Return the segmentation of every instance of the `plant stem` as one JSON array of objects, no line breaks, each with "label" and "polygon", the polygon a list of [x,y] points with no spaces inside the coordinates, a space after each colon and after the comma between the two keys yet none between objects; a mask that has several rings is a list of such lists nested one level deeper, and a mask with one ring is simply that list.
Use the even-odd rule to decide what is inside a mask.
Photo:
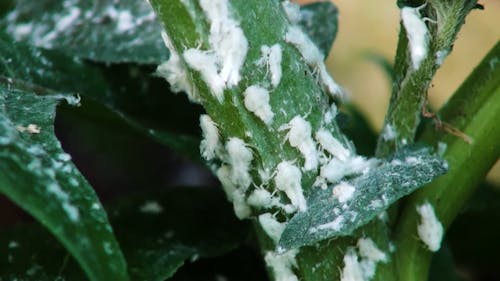
[{"label": "plant stem", "polygon": [[[376,153],[377,157],[385,157],[404,146],[413,142],[417,127],[420,122],[420,118],[427,100],[427,91],[436,72],[443,60],[451,50],[453,43],[466,15],[475,7],[477,1],[464,0],[458,1],[430,0],[425,7],[417,9],[417,13],[420,13],[420,18],[423,22],[426,16],[432,20],[427,23],[429,41],[428,45],[418,46],[424,49],[427,54],[418,66],[412,65],[410,52],[415,46],[411,46],[407,36],[410,32],[415,37],[415,32],[406,30],[402,22],[395,62],[395,76],[389,108],[385,119],[384,130],[379,139]],[[383,133],[390,130],[391,134]]]},{"label": "plant stem", "polygon": [[500,116],[500,43],[495,46],[457,91],[440,112],[442,119],[468,136],[473,140],[471,144],[456,136],[436,131],[428,127],[422,136],[422,140],[434,144],[439,141],[446,144],[447,148],[444,157],[448,162],[450,169],[448,173],[415,193],[407,201],[399,219],[396,234],[397,253],[396,258],[399,280],[414,281],[422,281],[427,279],[432,253],[426,249],[422,242],[416,239],[419,217],[415,207],[427,201],[434,206],[435,213],[445,228],[449,226],[467,200],[500,156],[500,147],[498,143],[500,136],[500,128],[497,124]]}]

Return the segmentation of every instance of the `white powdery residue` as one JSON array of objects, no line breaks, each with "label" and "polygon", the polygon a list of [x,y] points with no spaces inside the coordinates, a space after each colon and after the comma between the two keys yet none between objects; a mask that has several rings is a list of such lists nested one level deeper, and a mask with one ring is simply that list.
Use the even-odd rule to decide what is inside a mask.
[{"label": "white powdery residue", "polygon": [[62,32],[68,29],[73,23],[79,17],[81,13],[80,9],[77,7],[71,7],[71,8],[68,14],[60,18],[59,19],[55,27],[56,32]]},{"label": "white powdery residue", "polygon": [[199,3],[210,23],[210,27],[209,42],[216,54],[221,67],[220,76],[227,86],[230,87],[238,85],[241,78],[240,71],[245,61],[248,50],[248,42],[238,22],[231,18],[230,11],[230,5],[228,0],[200,0]]},{"label": "white powdery residue", "polygon": [[351,151],[346,148],[335,138],[333,136],[330,132],[322,128],[316,132],[315,137],[318,142],[321,146],[321,147],[327,151],[332,155],[340,160],[344,161],[348,159],[351,155]]},{"label": "white powdery residue", "polygon": [[237,188],[236,187],[233,183],[231,179],[231,173],[232,175],[231,169],[230,167],[226,165],[222,165],[216,172],[217,177],[221,183],[222,187],[225,192],[228,199],[231,203],[233,200],[234,194]]},{"label": "white powdery residue", "polygon": [[442,239],[444,231],[442,225],[436,216],[433,206],[428,202],[424,203],[424,204],[417,206],[416,210],[419,214],[421,218],[421,222],[418,226],[417,229],[419,237],[427,246],[429,250],[435,252],[440,249]]},{"label": "white powdery residue", "polygon": [[213,52],[208,51],[204,51],[196,49],[189,49],[183,52],[183,58],[189,66],[200,73],[203,80],[209,87],[212,95],[221,103],[223,102],[224,98],[224,94],[225,82],[221,77],[218,72],[218,60],[216,56]]},{"label": "white powdery residue", "polygon": [[118,13],[117,20],[117,30],[119,33],[123,33],[132,29],[135,27],[134,17],[132,16],[131,12],[127,10],[123,10]]},{"label": "white powdery residue", "polygon": [[299,168],[287,161],[284,161],[277,165],[277,170],[275,178],[275,185],[277,189],[284,192],[290,200],[293,205],[297,207],[299,211],[304,211],[307,209],[307,205],[306,200],[304,196],[302,186],[301,184],[302,174]]},{"label": "white powdery residue", "polygon": [[386,124],[382,132],[382,136],[383,140],[388,141],[393,140],[397,137],[397,133],[393,125],[391,124]]},{"label": "white powdery residue", "polygon": [[22,24],[16,24],[14,30],[13,35],[15,40],[19,41],[25,38],[32,33],[33,28],[33,24],[31,23],[24,23]]},{"label": "white powdery residue", "polygon": [[262,58],[262,62],[265,62],[271,74],[271,84],[275,87],[280,83],[282,75],[282,65],[281,67],[282,59],[282,49],[279,44],[275,44],[270,47],[264,44],[261,48]]},{"label": "white powdery residue", "polygon": [[295,258],[298,252],[297,250],[291,250],[281,254],[274,252],[267,252],[265,256],[265,260],[266,264],[272,271],[274,275],[274,280],[279,281],[297,281],[299,280],[293,271],[293,267],[297,267],[297,263]]},{"label": "white powdery residue", "polygon": [[145,202],[139,207],[140,212],[148,214],[159,214],[163,212],[163,208],[159,202],[152,200],[150,200]]},{"label": "white powdery residue", "polygon": [[291,24],[298,24],[301,19],[300,5],[296,3],[293,3],[287,0],[282,2],[281,3],[281,4],[286,15]]},{"label": "white powdery residue", "polygon": [[359,251],[359,255],[363,258],[376,262],[387,262],[387,256],[383,251],[379,249],[373,240],[369,238],[360,238],[357,242],[357,246]]},{"label": "white powdery residue", "polygon": [[340,202],[338,203],[342,203],[346,202],[351,199],[355,191],[355,187],[352,185],[346,182],[341,182],[333,187],[332,190],[333,196]]},{"label": "white powdery residue", "polygon": [[226,150],[228,154],[228,163],[231,167],[231,181],[239,188],[246,190],[250,185],[252,181],[251,177],[249,173],[250,167],[251,162],[253,159],[252,151],[246,145],[243,140],[235,137],[231,137],[226,144]]},{"label": "white powdery residue", "polygon": [[439,50],[438,52],[437,50],[435,57],[436,55],[436,65],[440,66],[441,65],[442,65],[444,61],[449,54],[449,50]]},{"label": "white powdery residue", "polygon": [[66,201],[62,205],[63,208],[66,213],[71,221],[76,222],[80,221],[79,220],[79,212],[78,208]]},{"label": "white powdery residue", "polygon": [[220,145],[219,132],[217,126],[213,120],[206,114],[202,114],[200,117],[200,126],[202,130],[203,139],[200,144],[200,149],[202,157],[209,161],[215,158],[218,149],[220,149]]},{"label": "white powdery residue", "polygon": [[310,233],[313,233],[318,231],[319,230],[331,230],[336,231],[340,230],[344,223],[344,217],[340,216],[338,216],[332,221],[328,223],[320,225],[316,227],[310,229]]},{"label": "white powdery residue", "polygon": [[286,224],[284,223],[280,223],[273,215],[269,213],[261,214],[258,218],[259,223],[265,232],[274,242],[276,244],[278,243],[281,236],[286,226]]},{"label": "white powdery residue", "polygon": [[250,216],[251,214],[251,210],[245,199],[245,194],[242,190],[238,189],[236,189],[233,193],[233,206],[235,214],[239,219],[244,219]]},{"label": "white powdery residue", "polygon": [[259,86],[254,85],[247,88],[244,92],[244,104],[247,110],[253,113],[267,125],[271,124],[274,114],[269,103],[270,100],[269,91]]},{"label": "white powdery residue", "polygon": [[335,104],[336,103],[332,103],[328,111],[324,112],[323,118],[324,122],[328,124],[332,122],[337,115],[338,112],[337,107]]},{"label": "white powdery residue", "polygon": [[420,162],[419,158],[413,156],[409,156],[405,158],[405,162],[409,164],[416,164],[420,163]]},{"label": "white powdery residue", "polygon": [[305,161],[304,165],[304,169],[307,171],[313,170],[317,168],[319,160],[319,156],[317,151],[316,146],[311,136],[311,131],[312,131],[310,123],[305,120],[300,116],[295,116],[289,123],[284,125],[280,127],[280,130],[284,130],[289,129],[287,136],[287,138],[291,146],[297,148],[301,153],[304,157]]},{"label": "white powdery residue", "polygon": [[352,175],[365,173],[369,171],[369,169],[376,165],[379,162],[375,159],[367,159],[361,156],[355,156],[347,159],[347,161],[342,161],[338,159],[333,159],[325,165],[321,167],[320,173],[320,177],[325,179],[329,182],[333,183],[337,182],[347,175]]},{"label": "white powdery residue", "polygon": [[168,35],[164,32],[161,33],[164,43],[169,50],[170,56],[168,61],[164,62],[157,67],[156,74],[166,79],[169,83],[172,91],[176,93],[183,92],[187,93],[188,97],[192,102],[196,103],[200,103],[201,99],[196,93],[194,89],[188,79],[188,74],[186,69],[182,62],[180,57],[173,45]]},{"label": "white powdery residue", "polygon": [[401,15],[402,21],[407,33],[408,41],[410,48],[410,52],[413,69],[416,70],[420,67],[421,62],[427,57],[429,41],[430,41],[430,35],[426,25],[424,21],[421,17],[419,13],[419,8],[405,7],[401,9]]},{"label": "white powdery residue", "polygon": [[361,264],[358,260],[358,257],[354,248],[353,247],[349,247],[346,252],[343,259],[344,263],[344,266],[341,273],[341,277],[340,281],[366,281]]},{"label": "white powdery residue", "polygon": [[310,39],[302,30],[299,26],[290,26],[284,38],[285,41],[293,45],[301,54],[307,64],[312,67],[315,67],[323,63],[324,57],[320,50],[316,46]]}]

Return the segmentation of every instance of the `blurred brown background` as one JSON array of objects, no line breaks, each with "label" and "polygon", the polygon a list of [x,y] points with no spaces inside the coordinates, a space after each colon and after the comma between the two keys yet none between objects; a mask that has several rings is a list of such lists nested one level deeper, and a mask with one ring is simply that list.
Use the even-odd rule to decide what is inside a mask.
[{"label": "blurred brown background", "polygon": [[[396,0],[386,1],[364,0],[334,0],[339,10],[339,28],[336,40],[327,61],[328,68],[338,82],[348,90],[354,103],[365,113],[376,130],[380,130],[387,107],[390,93],[390,85],[381,68],[366,58],[367,52],[375,53],[383,56],[393,62],[399,29],[399,11],[396,5]],[[429,94],[431,105],[436,109],[440,107],[457,88],[481,59],[500,38],[500,0],[484,0],[479,2],[484,5],[485,10],[474,10],[467,18],[466,23],[460,32],[452,53],[445,61],[442,68],[438,71]],[[498,162],[496,166],[490,173],[490,179],[500,185],[500,166]],[[309,0],[297,0],[301,3],[316,2]]]}]

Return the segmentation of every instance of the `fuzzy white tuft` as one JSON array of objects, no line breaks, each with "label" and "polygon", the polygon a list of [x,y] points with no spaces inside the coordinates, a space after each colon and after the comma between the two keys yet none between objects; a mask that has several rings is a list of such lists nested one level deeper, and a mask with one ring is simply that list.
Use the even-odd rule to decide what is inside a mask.
[{"label": "fuzzy white tuft", "polygon": [[369,238],[360,238],[357,243],[357,244],[359,251],[360,256],[369,260],[376,262],[386,262],[387,260],[387,256],[383,251],[379,249],[373,240]]},{"label": "fuzzy white tuft", "polygon": [[266,45],[261,46],[262,59],[259,61],[264,64],[268,67],[271,74],[271,84],[275,87],[280,83],[282,76],[282,65],[281,67],[282,59],[282,49],[279,44],[275,44],[270,47]]},{"label": "fuzzy white tuft", "polygon": [[409,45],[412,64],[414,70],[417,70],[420,66],[421,62],[427,57],[429,41],[430,41],[430,35],[426,25],[424,21],[421,17],[419,13],[419,8],[405,7],[401,9],[401,16],[403,24],[406,30]]},{"label": "fuzzy white tuft", "polygon": [[382,134],[382,138],[386,141],[394,140],[397,136],[397,133],[393,125],[391,124],[386,124],[384,127]]},{"label": "fuzzy white tuft", "polygon": [[359,261],[358,262],[358,257],[354,248],[350,246],[347,250],[343,260],[344,262],[344,266],[341,273],[341,277],[340,281],[366,281],[363,272],[362,267]]},{"label": "fuzzy white tuft", "polygon": [[286,224],[278,222],[277,220],[273,215],[269,213],[261,214],[258,218],[259,223],[268,236],[273,240],[275,244],[277,244],[285,228]]},{"label": "fuzzy white tuft", "polygon": [[230,167],[226,165],[222,165],[216,172],[217,178],[219,179],[229,201],[231,202],[233,201],[234,193],[237,188],[236,187],[233,183],[231,179],[231,173],[232,175],[231,169]]},{"label": "fuzzy white tuft", "polygon": [[286,0],[281,2],[281,4],[286,15],[291,24],[298,24],[301,19],[300,5],[296,3],[293,3],[288,0]]},{"label": "fuzzy white tuft", "polygon": [[239,219],[243,219],[248,218],[251,214],[251,210],[247,203],[246,202],[245,198],[245,194],[242,190],[238,189],[236,189],[233,193],[233,206],[235,214]]},{"label": "fuzzy white tuft", "polygon": [[218,149],[220,149],[220,143],[219,134],[217,126],[213,120],[207,115],[204,114],[200,116],[200,126],[202,130],[203,139],[200,144],[200,148],[201,154],[206,160],[211,160],[215,158]]},{"label": "fuzzy white tuft", "polygon": [[293,205],[297,207],[300,211],[304,211],[307,209],[307,205],[306,200],[304,196],[301,184],[302,175],[300,169],[291,163],[286,161],[282,161],[277,167],[277,172],[275,178],[275,185],[277,189],[284,192],[290,200]]},{"label": "fuzzy white tuft", "polygon": [[346,202],[352,198],[355,191],[355,187],[352,185],[346,182],[341,182],[333,187],[332,190],[333,196],[340,202],[338,203],[342,203]]},{"label": "fuzzy white tuft", "polygon": [[417,206],[416,210],[419,214],[421,218],[421,222],[418,226],[417,229],[419,237],[427,246],[430,251],[435,252],[440,249],[442,239],[444,231],[442,225],[435,214],[433,206],[428,202],[424,203],[424,204]]},{"label": "fuzzy white tuft", "polygon": [[316,169],[318,165],[319,157],[315,144],[311,136],[311,131],[312,131],[310,123],[308,122],[300,116],[296,116],[287,124],[281,127],[280,130],[284,130],[289,129],[287,136],[287,138],[291,146],[297,148],[301,153],[304,157],[305,161],[304,165],[304,169],[308,171]]},{"label": "fuzzy white tuft", "polygon": [[208,86],[212,95],[221,103],[223,102],[224,98],[224,93],[225,83],[218,73],[217,58],[214,53],[208,51],[204,51],[196,49],[189,49],[183,52],[183,58],[189,66],[200,73],[203,80]]},{"label": "fuzzy white tuft", "polygon": [[174,47],[170,39],[166,33],[162,31],[161,35],[166,46],[169,50],[170,54],[169,60],[159,65],[156,70],[156,74],[166,79],[169,83],[172,91],[176,93],[185,92],[188,96],[189,100],[195,103],[201,103],[201,98],[196,92],[188,78],[187,70],[183,64],[180,57]]},{"label": "fuzzy white tuft", "polygon": [[253,113],[266,124],[269,125],[272,121],[274,114],[269,103],[270,99],[268,90],[258,86],[253,85],[247,88],[244,93],[244,102],[245,106],[249,111]]},{"label": "fuzzy white tuft", "polygon": [[330,132],[324,129],[321,129],[316,132],[315,137],[318,142],[321,146],[324,149],[332,155],[340,160],[345,161],[351,156],[351,151],[343,146]]},{"label": "fuzzy white tuft", "polygon": [[249,171],[251,162],[253,159],[252,151],[246,145],[243,140],[234,137],[230,138],[226,144],[226,150],[228,154],[228,162],[231,167],[231,177],[232,183],[236,185],[239,188],[246,190],[250,185],[252,181]]},{"label": "fuzzy white tuft", "polygon": [[216,54],[218,61],[221,66],[220,77],[228,87],[237,86],[241,78],[240,71],[244,63],[248,50],[248,42],[239,24],[231,17],[230,8],[230,4],[228,0],[200,0],[199,3],[210,23],[210,27],[209,42]]},{"label": "fuzzy white tuft", "polygon": [[305,61],[308,65],[313,67],[323,63],[324,56],[314,43],[310,39],[302,30],[299,26],[290,26],[284,38],[285,41],[293,45],[301,54]]},{"label": "fuzzy white tuft", "polygon": [[265,261],[267,265],[272,271],[274,275],[274,280],[279,281],[298,281],[299,279],[295,274],[292,269],[298,265],[295,258],[298,252],[297,250],[293,250],[280,254],[273,252],[267,252],[265,256]]},{"label": "fuzzy white tuft", "polygon": [[361,156],[356,156],[354,157],[349,157],[346,161],[342,161],[337,159],[333,159],[329,161],[326,165],[322,166],[320,172],[320,177],[325,179],[329,182],[333,183],[337,182],[347,175],[352,175],[365,173],[369,171],[369,169],[376,165],[379,162],[375,159],[367,159]]}]

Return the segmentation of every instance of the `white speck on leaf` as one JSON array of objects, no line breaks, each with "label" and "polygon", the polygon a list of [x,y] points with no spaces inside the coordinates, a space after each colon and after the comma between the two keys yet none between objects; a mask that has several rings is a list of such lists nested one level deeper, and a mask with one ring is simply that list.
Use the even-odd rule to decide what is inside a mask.
[{"label": "white speck on leaf", "polygon": [[346,148],[335,138],[333,136],[330,132],[324,129],[321,129],[316,132],[315,137],[318,142],[321,146],[321,147],[327,151],[332,155],[340,160],[344,161],[348,159],[352,153]]},{"label": "white speck on leaf", "polygon": [[274,275],[274,279],[277,281],[297,281],[299,280],[295,274],[292,269],[298,265],[295,258],[298,252],[297,250],[291,250],[281,254],[274,252],[267,252],[264,258],[267,266],[271,269]]},{"label": "white speck on leaf", "polygon": [[196,49],[189,49],[183,52],[183,58],[189,66],[200,73],[203,80],[209,87],[212,95],[221,103],[222,103],[224,99],[224,95],[225,81],[221,77],[218,72],[218,62],[217,58],[213,52],[208,51],[204,51]]},{"label": "white speck on leaf", "polygon": [[286,224],[284,223],[280,223],[273,215],[269,213],[261,214],[258,218],[259,223],[267,235],[273,240],[275,244],[277,244],[286,226]]},{"label": "white speck on leaf", "polygon": [[228,163],[231,167],[231,180],[236,186],[245,190],[249,187],[252,181],[249,171],[251,162],[253,159],[252,151],[246,145],[243,140],[235,137],[231,137],[226,144],[226,150],[228,154]]}]

